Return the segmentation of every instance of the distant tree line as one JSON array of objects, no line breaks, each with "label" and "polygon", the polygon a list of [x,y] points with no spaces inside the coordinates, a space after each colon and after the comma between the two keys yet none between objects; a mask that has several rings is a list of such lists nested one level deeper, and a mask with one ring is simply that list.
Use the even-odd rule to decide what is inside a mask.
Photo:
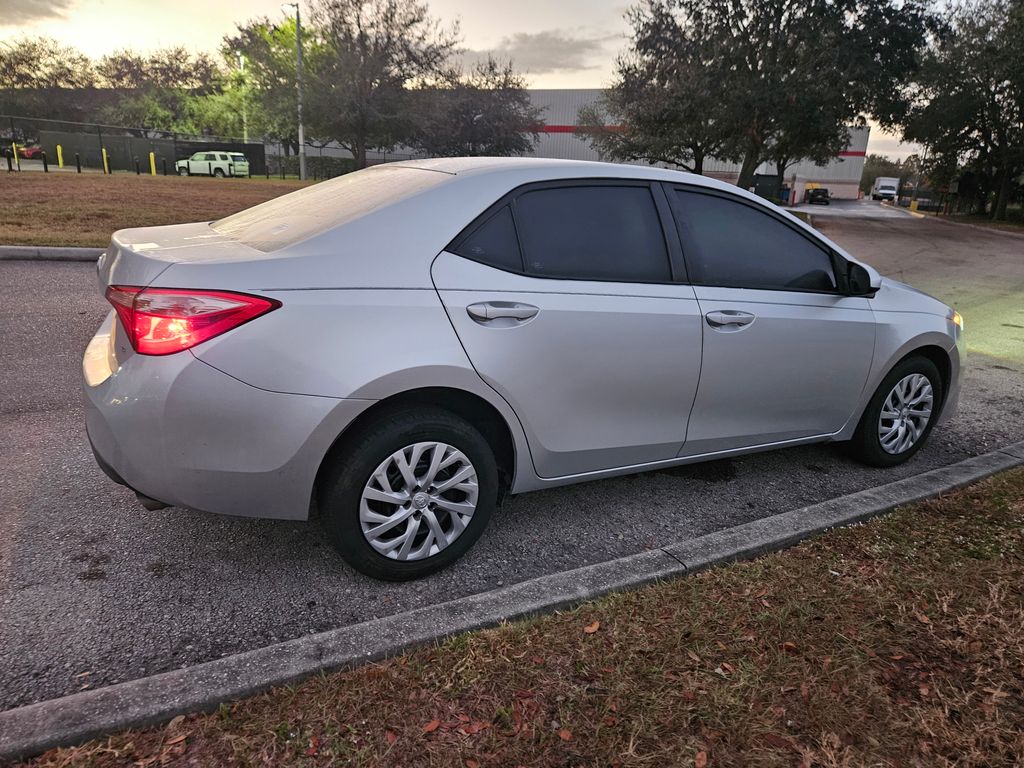
[{"label": "distant tree line", "polygon": [[947,188],[956,180],[958,200],[975,212],[1000,220],[1006,219],[1011,201],[1020,201],[1024,190],[1024,17],[1024,0],[978,0],[952,3],[942,12],[916,73],[904,90],[904,109],[891,120],[892,125],[902,128],[905,139],[924,145],[921,162],[933,187]]},{"label": "distant tree line", "polygon": [[[445,27],[430,15],[426,4],[415,0],[313,0],[302,27],[304,121],[307,139],[316,147],[333,141],[352,152],[356,168],[365,166],[368,151],[407,146],[430,155],[513,155],[528,152],[538,137],[539,111],[530,105],[523,78],[511,63],[488,58],[466,69],[459,63],[459,26]],[[217,57],[173,47],[144,55],[126,49],[96,60],[47,38],[32,38],[0,44],[0,111],[188,133],[238,137],[243,134],[278,141],[297,152],[296,20],[273,21],[264,17],[240,24],[224,41]]]},{"label": "distant tree line", "polygon": [[917,68],[930,17],[922,0],[897,0],[645,0],[627,11],[631,34],[628,50],[618,58],[614,81],[600,105],[582,110],[580,121],[589,128],[592,144],[604,155],[614,158],[668,163],[700,174],[709,157],[740,163],[739,186],[750,186],[757,166],[769,161],[781,177],[791,165],[807,158],[825,164],[848,145],[848,125],[865,123],[867,115],[888,117],[896,113],[902,86]]}]

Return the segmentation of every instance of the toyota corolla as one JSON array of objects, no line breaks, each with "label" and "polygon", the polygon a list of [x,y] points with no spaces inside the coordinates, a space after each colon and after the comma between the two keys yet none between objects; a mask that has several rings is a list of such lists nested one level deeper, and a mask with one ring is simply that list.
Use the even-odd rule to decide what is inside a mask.
[{"label": "toyota corolla", "polygon": [[477,158],[401,162],[375,167],[306,188],[217,221],[118,231],[99,263],[99,283],[113,309],[84,354],[88,431],[99,465],[151,508],[172,505],[225,514],[291,519],[318,517],[339,553],[360,572],[393,580],[421,577],[454,562],[478,539],[502,495],[788,446],[842,440],[858,459],[880,468],[900,464],[921,448],[935,424],[953,414],[960,390],[961,316],[940,302],[877,273],[805,224],[752,194],[715,180],[659,168],[550,160]]}]

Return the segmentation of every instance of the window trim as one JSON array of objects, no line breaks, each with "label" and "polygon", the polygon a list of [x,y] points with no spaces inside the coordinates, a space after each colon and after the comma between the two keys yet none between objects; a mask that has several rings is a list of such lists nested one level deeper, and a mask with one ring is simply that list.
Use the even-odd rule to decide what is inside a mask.
[{"label": "window trim", "polygon": [[[558,179],[527,183],[514,188],[502,196],[477,216],[443,249],[458,256],[494,269],[535,279],[581,282],[663,285],[688,284],[685,263],[671,208],[659,181],[628,178],[595,177]],[[593,277],[573,277],[535,274],[526,269],[525,250],[523,246],[518,213],[515,203],[524,194],[538,190],[598,186],[633,187],[648,188],[659,222],[669,268],[669,280],[604,279]],[[511,270],[459,252],[463,244],[506,205],[510,208],[522,265],[521,271]]]},{"label": "window trim", "polygon": [[848,262],[831,247],[769,208],[725,191],[698,185],[674,182],[661,182],[665,189],[685,259],[687,250],[694,252],[700,250],[693,242],[688,225],[686,212],[677,208],[678,201],[672,199],[670,192],[681,191],[706,195],[720,198],[743,205],[771,218],[802,237],[814,246],[823,251],[828,258],[832,269],[832,277],[836,287],[831,290],[821,290],[786,287],[777,288],[741,286],[690,281],[695,286],[747,290],[769,291],[787,293],[801,293],[821,295],[850,296],[844,289],[845,275],[839,267]]}]

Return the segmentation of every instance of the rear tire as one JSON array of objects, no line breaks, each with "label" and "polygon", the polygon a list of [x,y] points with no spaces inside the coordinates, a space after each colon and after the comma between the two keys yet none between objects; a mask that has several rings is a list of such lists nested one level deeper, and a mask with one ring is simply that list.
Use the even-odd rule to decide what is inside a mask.
[{"label": "rear tire", "polygon": [[219,168],[218,168],[214,170],[213,176],[217,178],[224,178],[225,174],[223,170]]},{"label": "rear tire", "polygon": [[347,563],[361,573],[381,580],[400,581],[421,578],[451,565],[473,545],[485,529],[496,505],[498,490],[498,470],[493,450],[478,430],[465,420],[437,407],[417,407],[386,412],[345,437],[324,477],[318,492],[321,521],[331,543]]},{"label": "rear tire", "polygon": [[[883,380],[869,402],[849,446],[852,455],[863,463],[877,467],[891,467],[904,463],[917,453],[926,442],[939,415],[943,401],[944,389],[941,375],[933,362],[923,356],[911,356],[898,363]],[[927,418],[921,415],[927,410]]]}]

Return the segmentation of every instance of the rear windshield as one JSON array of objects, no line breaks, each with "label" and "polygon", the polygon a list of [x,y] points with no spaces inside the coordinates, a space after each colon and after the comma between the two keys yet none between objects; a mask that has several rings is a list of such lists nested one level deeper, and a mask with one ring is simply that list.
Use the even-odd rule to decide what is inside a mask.
[{"label": "rear windshield", "polygon": [[270,252],[284,248],[361,217],[375,210],[438,185],[451,177],[447,174],[408,167],[387,165],[348,174],[290,193],[213,222],[211,226],[216,231],[261,251]]},{"label": "rear windshield", "polygon": [[246,162],[245,156],[241,154],[230,154],[232,161],[237,162]]}]

